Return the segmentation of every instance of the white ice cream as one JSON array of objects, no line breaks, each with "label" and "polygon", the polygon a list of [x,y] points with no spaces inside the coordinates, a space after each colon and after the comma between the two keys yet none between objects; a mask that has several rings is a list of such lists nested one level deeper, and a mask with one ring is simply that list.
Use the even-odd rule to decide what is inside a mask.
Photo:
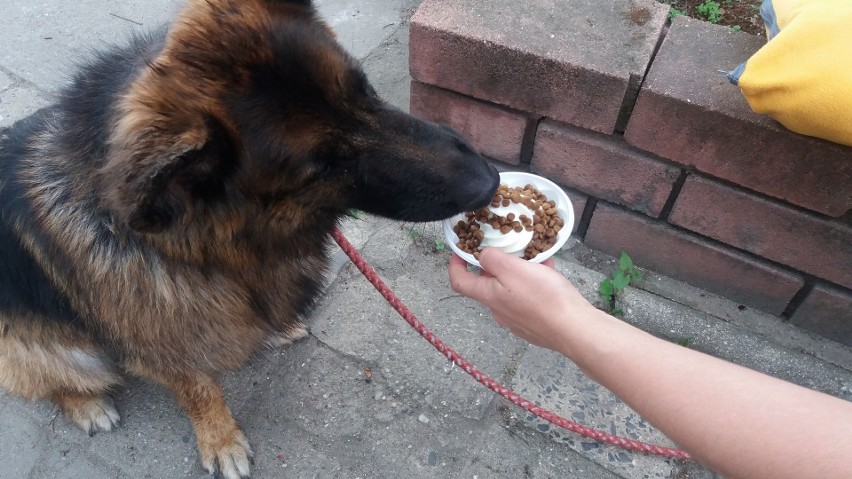
[{"label": "white ice cream", "polygon": [[[522,257],[526,247],[532,239],[533,235],[533,231],[528,231],[524,229],[520,232],[511,231],[505,234],[501,233],[499,229],[494,229],[488,223],[480,224],[480,228],[484,235],[480,248],[491,247],[495,247],[500,249],[507,253]],[[525,215],[532,220],[534,213],[529,208],[522,204],[512,202],[507,207],[488,207],[493,214],[505,217],[510,213],[515,214],[515,220],[519,221],[520,215]]]}]

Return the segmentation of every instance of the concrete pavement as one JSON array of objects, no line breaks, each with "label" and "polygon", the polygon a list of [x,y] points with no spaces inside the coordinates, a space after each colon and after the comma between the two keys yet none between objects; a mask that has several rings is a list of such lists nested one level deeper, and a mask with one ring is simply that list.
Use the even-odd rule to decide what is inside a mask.
[{"label": "concrete pavement", "polygon": [[[604,446],[544,424],[492,394],[449,363],[409,328],[339,252],[337,266],[322,300],[310,320],[312,336],[292,346],[260,356],[249,365],[222,378],[227,400],[256,453],[253,477],[382,478],[386,477],[499,478],[535,477],[626,478],[713,477],[702,468]],[[496,326],[483,306],[454,294],[446,282],[447,253],[435,244],[441,233],[438,224],[411,225],[369,217],[347,220],[343,231],[416,315],[450,345],[484,371],[568,419],[644,441],[667,443],[666,439],[610,393],[595,384],[559,355],[524,344]],[[158,386],[130,378],[115,398],[123,421],[118,431],[89,438],[66,422],[49,403],[30,404],[0,391],[0,478],[191,478],[205,476],[197,458],[191,426],[169,395]],[[691,339],[692,347],[846,399],[852,399],[852,350],[811,336],[776,319],[647,271],[643,289],[629,289],[625,295],[625,320],[672,340]],[[6,126],[46,103],[66,77],[69,66],[89,50],[168,20],[181,2],[169,0],[130,1],[86,0],[73,3],[46,0],[3,5],[0,21],[0,126]],[[316,3],[344,45],[360,59],[378,91],[392,103],[408,109],[407,22],[418,0],[321,0]],[[613,260],[572,241],[557,257],[557,267],[591,300],[603,274],[615,267]]]}]

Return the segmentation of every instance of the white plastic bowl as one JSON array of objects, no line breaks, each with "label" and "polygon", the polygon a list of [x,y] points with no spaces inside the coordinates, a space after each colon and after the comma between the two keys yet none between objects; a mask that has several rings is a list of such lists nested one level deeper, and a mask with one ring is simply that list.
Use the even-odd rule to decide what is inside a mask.
[{"label": "white plastic bowl", "polygon": [[[550,200],[555,201],[559,216],[564,220],[564,225],[557,235],[557,242],[549,249],[539,254],[529,261],[535,263],[540,263],[549,258],[565,245],[573,229],[575,219],[573,206],[569,198],[559,186],[547,179],[533,174],[520,172],[501,172],[500,177],[500,183],[512,187],[522,187],[528,184],[533,185]],[[454,252],[470,264],[480,267],[479,263],[472,254],[467,253],[458,248],[457,244],[459,239],[453,229],[459,220],[465,220],[464,212],[455,216],[443,221],[443,230],[446,244],[450,246]],[[520,256],[524,255],[522,250]]]}]

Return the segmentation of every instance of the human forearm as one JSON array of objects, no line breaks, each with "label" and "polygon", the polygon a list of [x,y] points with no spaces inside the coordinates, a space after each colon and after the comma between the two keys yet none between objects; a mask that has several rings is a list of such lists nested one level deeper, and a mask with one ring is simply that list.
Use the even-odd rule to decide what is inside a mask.
[{"label": "human forearm", "polygon": [[654,337],[606,314],[595,310],[584,317],[573,315],[560,323],[560,351],[573,360],[591,377],[612,391],[704,464],[730,477],[852,477],[847,457],[852,449],[852,404],[832,397],[787,383]]}]

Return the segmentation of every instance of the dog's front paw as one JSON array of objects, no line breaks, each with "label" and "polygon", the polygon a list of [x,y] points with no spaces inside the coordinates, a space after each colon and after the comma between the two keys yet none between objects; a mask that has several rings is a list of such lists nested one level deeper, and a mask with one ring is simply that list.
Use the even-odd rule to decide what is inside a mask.
[{"label": "dog's front paw", "polygon": [[119,424],[120,416],[112,401],[106,397],[77,395],[60,395],[53,398],[62,410],[66,418],[82,429],[90,436],[100,431],[109,432]]},{"label": "dog's front paw", "polygon": [[253,453],[245,436],[239,429],[235,429],[228,437],[220,441],[209,441],[199,438],[199,449],[203,467],[216,478],[233,479],[241,479],[248,478],[250,474],[250,464]]}]

